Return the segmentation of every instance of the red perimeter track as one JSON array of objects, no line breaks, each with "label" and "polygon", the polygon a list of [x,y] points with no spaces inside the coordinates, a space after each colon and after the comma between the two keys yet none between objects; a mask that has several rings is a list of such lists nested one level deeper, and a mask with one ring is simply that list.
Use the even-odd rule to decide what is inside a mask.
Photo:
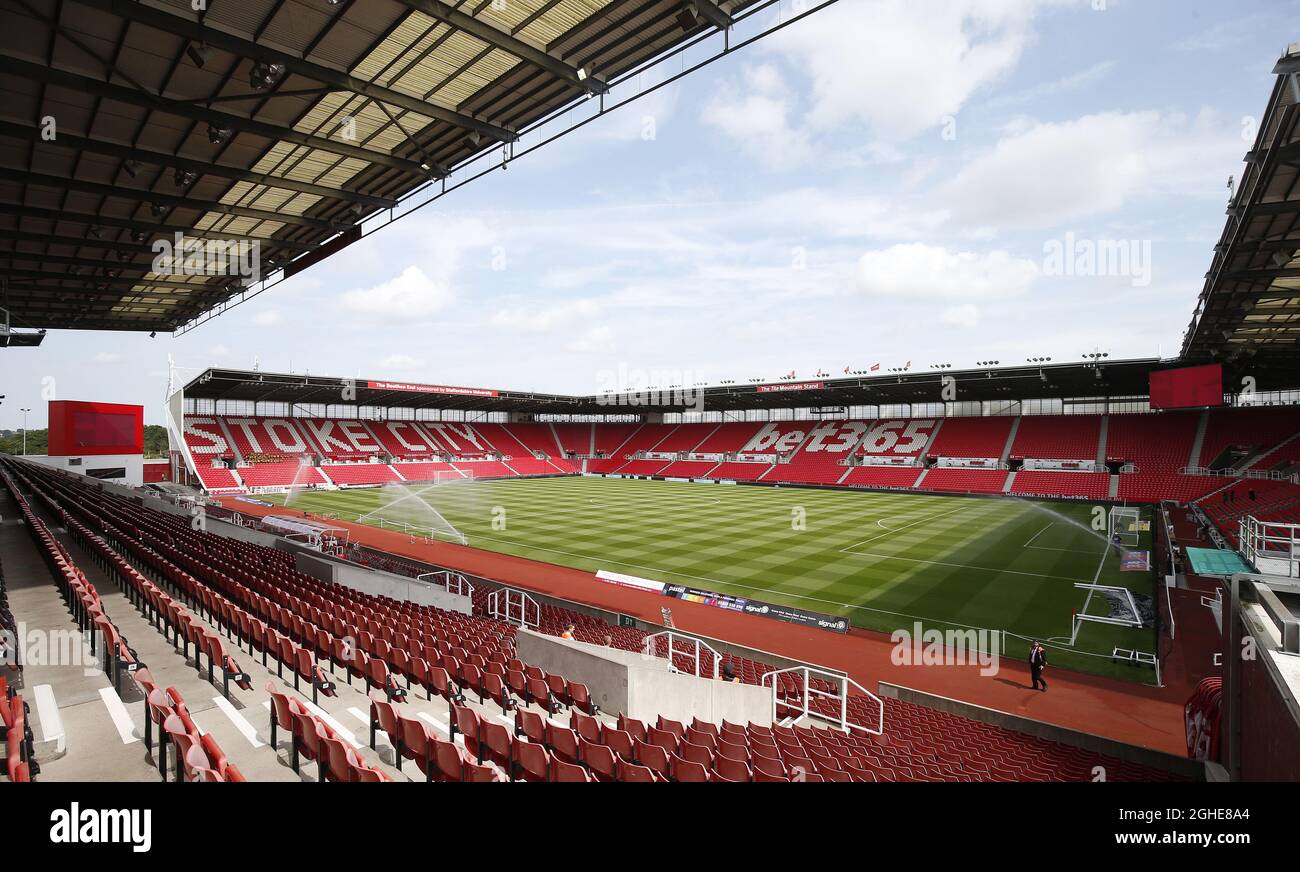
[{"label": "red perimeter track", "polygon": [[[1046,693],[1032,690],[1025,656],[1013,652],[994,677],[981,677],[977,667],[956,666],[915,668],[891,663],[892,644],[887,634],[855,628],[845,635],[732,612],[714,607],[598,582],[590,572],[449,543],[427,543],[404,534],[361,524],[322,518],[350,531],[352,540],[372,548],[574,602],[625,614],[655,625],[662,625],[661,607],[670,603],[675,628],[810,663],[841,669],[871,691],[882,681],[1186,757],[1183,705],[1194,687],[1183,674],[1162,689],[1073,671],[1049,668],[1045,674],[1051,689]],[[217,497],[223,505],[246,516],[291,515],[297,511],[239,501],[233,497]]]}]

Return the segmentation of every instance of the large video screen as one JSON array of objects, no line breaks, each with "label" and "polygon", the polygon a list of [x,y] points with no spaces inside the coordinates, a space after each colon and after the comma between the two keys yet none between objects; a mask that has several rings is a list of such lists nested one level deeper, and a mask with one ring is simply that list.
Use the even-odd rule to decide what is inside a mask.
[{"label": "large video screen", "polygon": [[143,407],[130,405],[71,401],[50,401],[49,406],[49,455],[54,456],[141,454],[143,446]]},{"label": "large video screen", "polygon": [[1154,409],[1171,409],[1222,405],[1223,400],[1222,367],[1219,363],[1199,366],[1151,372],[1149,386],[1150,406]]}]

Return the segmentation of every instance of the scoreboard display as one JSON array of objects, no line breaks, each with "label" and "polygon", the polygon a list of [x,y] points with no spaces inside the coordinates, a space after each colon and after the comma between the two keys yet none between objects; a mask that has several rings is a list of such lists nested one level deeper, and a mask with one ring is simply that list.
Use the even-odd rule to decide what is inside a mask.
[{"label": "scoreboard display", "polygon": [[1150,373],[1149,392],[1151,409],[1172,409],[1223,405],[1222,367],[1220,363],[1200,366],[1158,371]]},{"label": "scoreboard display", "polygon": [[143,453],[143,406],[75,401],[50,401],[48,407],[48,455],[53,456],[107,455],[138,455]]}]

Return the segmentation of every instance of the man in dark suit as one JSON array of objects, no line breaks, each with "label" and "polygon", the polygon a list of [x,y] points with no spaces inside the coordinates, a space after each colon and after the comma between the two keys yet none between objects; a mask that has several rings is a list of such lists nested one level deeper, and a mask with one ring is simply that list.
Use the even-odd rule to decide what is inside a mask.
[{"label": "man in dark suit", "polygon": [[1038,690],[1041,683],[1041,690],[1046,692],[1048,688],[1046,681],[1042,677],[1042,673],[1047,664],[1046,650],[1038,640],[1034,640],[1030,650],[1029,662],[1033,684],[1033,689]]}]

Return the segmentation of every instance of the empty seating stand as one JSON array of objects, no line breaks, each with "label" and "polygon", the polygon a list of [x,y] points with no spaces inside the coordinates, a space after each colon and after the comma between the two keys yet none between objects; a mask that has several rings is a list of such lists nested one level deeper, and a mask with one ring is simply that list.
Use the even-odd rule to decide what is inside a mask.
[{"label": "empty seating stand", "polygon": [[931,458],[981,458],[996,459],[1000,458],[1015,418],[1008,416],[987,416],[983,417],[953,417],[944,419],[942,425],[927,453]]},{"label": "empty seating stand", "polygon": [[914,486],[921,471],[920,467],[912,466],[888,466],[866,465],[851,468],[847,477],[842,480],[841,484],[848,486],[880,488],[897,488],[906,489]]},{"label": "empty seating stand", "polygon": [[196,471],[205,489],[210,492],[215,493],[229,492],[238,490],[242,487],[228,467],[211,467],[200,464],[196,466]]},{"label": "empty seating stand", "polygon": [[761,477],[770,467],[770,463],[753,462],[727,461],[719,464],[710,472],[708,477],[717,480],[754,481]]},{"label": "empty seating stand", "polygon": [[289,462],[252,464],[238,469],[240,477],[248,487],[267,487],[310,486],[326,485],[326,480],[317,468],[303,465],[295,460]]},{"label": "empty seating stand", "polygon": [[719,464],[714,461],[675,461],[664,467],[658,474],[667,477],[696,478],[708,477],[710,472]]},{"label": "empty seating stand", "polygon": [[1110,477],[1108,473],[1070,472],[1037,470],[1027,471],[1023,470],[1017,473],[1010,492],[1019,495],[1085,498],[1103,500],[1108,497]]},{"label": "empty seating stand", "polygon": [[954,467],[943,468],[938,467],[930,469],[922,483],[922,489],[943,492],[976,493],[1002,493],[1008,474],[1007,470]]},{"label": "empty seating stand", "polygon": [[392,468],[401,475],[404,480],[412,482],[423,482],[453,480],[465,477],[452,464],[438,461],[399,463],[391,464]]},{"label": "empty seating stand", "polygon": [[395,471],[386,464],[343,464],[339,465],[324,465],[319,469],[337,485],[373,485],[396,482],[401,480]]}]

